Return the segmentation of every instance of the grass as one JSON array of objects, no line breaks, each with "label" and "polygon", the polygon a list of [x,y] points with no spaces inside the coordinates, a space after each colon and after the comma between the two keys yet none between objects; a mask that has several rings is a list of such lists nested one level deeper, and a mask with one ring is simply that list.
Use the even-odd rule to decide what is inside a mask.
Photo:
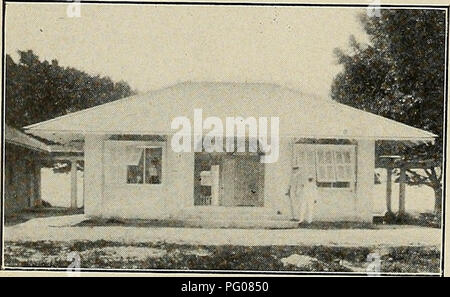
[{"label": "grass", "polygon": [[299,224],[299,228],[314,229],[328,230],[329,229],[380,229],[378,228],[380,227],[375,224],[364,222],[359,222],[344,221],[340,222],[321,222],[303,223]]},{"label": "grass", "polygon": [[[47,241],[31,242],[5,242],[5,265],[9,267],[53,267],[66,268],[70,263],[66,256],[73,250],[80,255],[82,268],[125,269],[166,269],[189,270],[243,270],[266,271],[289,271],[342,272],[356,271],[365,272],[367,265],[366,259],[369,254],[375,252],[381,255],[381,272],[438,273],[440,262],[440,250],[436,248],[414,247],[398,247],[385,249],[361,247],[299,246],[234,246],[228,245],[216,246],[171,244],[162,242],[127,244],[102,240],[100,241],[52,242]],[[305,255],[314,258],[314,261],[302,267],[298,267],[290,264],[284,265],[281,260],[293,254]]]}]

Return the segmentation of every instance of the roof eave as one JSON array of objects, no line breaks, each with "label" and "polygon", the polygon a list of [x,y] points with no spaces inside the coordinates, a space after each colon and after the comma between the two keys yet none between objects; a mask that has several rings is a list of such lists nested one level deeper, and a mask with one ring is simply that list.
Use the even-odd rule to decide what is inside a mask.
[{"label": "roof eave", "polygon": [[[347,139],[370,139],[375,140],[408,141],[434,141],[438,136],[432,133],[425,131],[421,131],[427,135],[419,136],[389,136],[385,135],[381,136],[354,135],[306,135],[299,133],[279,133],[280,136],[285,137],[317,138],[324,138]],[[83,130],[51,130],[34,128],[25,129],[31,134],[35,133],[54,134],[80,134],[78,135],[99,134],[103,135],[106,134],[133,134],[142,135],[146,134],[157,135],[171,135],[178,132],[173,130],[157,131],[149,131],[115,130],[89,130],[91,131]]]}]

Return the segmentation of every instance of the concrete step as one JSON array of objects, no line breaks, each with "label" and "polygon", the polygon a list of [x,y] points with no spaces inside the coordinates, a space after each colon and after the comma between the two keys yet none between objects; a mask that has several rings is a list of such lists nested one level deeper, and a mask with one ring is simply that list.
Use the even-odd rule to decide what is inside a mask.
[{"label": "concrete step", "polygon": [[239,211],[229,210],[223,211],[211,209],[211,210],[204,209],[196,210],[191,210],[189,209],[180,211],[176,218],[182,219],[186,219],[225,220],[257,220],[261,221],[265,220],[274,221],[289,221],[290,217],[283,215],[277,214],[273,211],[266,211],[268,210],[260,211]]},{"label": "concrete step", "polygon": [[289,221],[290,219],[289,217],[281,215],[251,215],[229,214],[187,214],[183,213],[176,216],[177,219],[184,220],[190,219],[207,220],[240,220],[244,221],[248,220],[261,221]]},{"label": "concrete step", "polygon": [[265,208],[241,207],[194,207],[183,209],[176,217],[176,219],[185,222],[187,226],[195,227],[216,228],[282,228],[296,228],[299,224],[290,220],[289,216],[276,214],[274,210]]}]

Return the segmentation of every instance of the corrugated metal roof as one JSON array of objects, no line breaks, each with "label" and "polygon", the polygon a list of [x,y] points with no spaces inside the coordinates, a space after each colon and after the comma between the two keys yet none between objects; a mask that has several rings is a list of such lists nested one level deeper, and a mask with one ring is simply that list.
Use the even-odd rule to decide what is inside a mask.
[{"label": "corrugated metal roof", "polygon": [[331,100],[320,98],[291,89],[271,84],[259,83],[236,83],[186,82],[155,91],[122,99],[26,127],[30,133],[49,138],[64,134],[81,135],[88,133],[137,134],[164,134],[177,132],[171,128],[171,121],[176,117],[185,116],[193,122],[194,109],[201,108],[203,112],[203,119],[209,116],[219,117],[225,121],[225,117],[280,117],[280,136],[290,136],[316,138],[363,138],[397,140],[430,140],[436,136],[432,133],[344,105]]}]

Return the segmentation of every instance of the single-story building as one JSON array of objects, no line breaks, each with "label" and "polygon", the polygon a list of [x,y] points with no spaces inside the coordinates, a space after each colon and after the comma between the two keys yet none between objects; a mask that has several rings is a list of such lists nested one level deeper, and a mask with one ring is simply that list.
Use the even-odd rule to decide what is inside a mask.
[{"label": "single-story building", "polygon": [[40,158],[48,153],[49,149],[46,144],[8,125],[5,125],[4,134],[5,132],[5,157],[4,184],[5,188],[4,201],[4,208],[6,216],[10,215],[27,208],[40,205],[41,201],[40,180],[41,180],[40,169]]},{"label": "single-story building", "polygon": [[71,162],[71,202],[72,208],[77,208],[76,202],[77,188],[77,162],[83,161],[83,151],[81,146],[76,147],[72,143],[68,146],[48,144],[9,125],[5,125],[4,133],[5,139],[4,186],[4,208],[6,216],[15,215],[22,211],[22,210],[42,206],[41,191],[41,169],[45,163],[60,162]]},{"label": "single-story building", "polygon": [[[435,134],[325,99],[280,86],[262,83],[234,83],[186,82],[141,95],[137,95],[25,127],[29,133],[61,143],[84,141],[85,212],[88,216],[153,219],[158,218],[180,218],[184,219],[261,222],[265,220],[289,221],[297,217],[296,208],[299,200],[290,191],[293,170],[298,170],[316,178],[318,196],[315,202],[314,219],[326,221],[372,221],[372,191],[374,186],[375,140],[416,141],[433,141]],[[192,151],[188,152],[173,148],[173,144],[179,130],[174,129],[174,119],[182,117],[195,125],[200,119],[193,116],[200,108],[202,119],[217,117],[225,123],[227,117],[279,119],[279,130],[270,137],[270,143],[279,138],[278,157],[275,162],[262,162],[268,151]],[[194,143],[199,140],[198,131],[188,135]],[[201,135],[207,135],[209,130],[204,127],[209,125],[200,126]],[[246,130],[246,143],[250,142],[250,132]],[[258,133],[257,142],[262,140]]]}]

